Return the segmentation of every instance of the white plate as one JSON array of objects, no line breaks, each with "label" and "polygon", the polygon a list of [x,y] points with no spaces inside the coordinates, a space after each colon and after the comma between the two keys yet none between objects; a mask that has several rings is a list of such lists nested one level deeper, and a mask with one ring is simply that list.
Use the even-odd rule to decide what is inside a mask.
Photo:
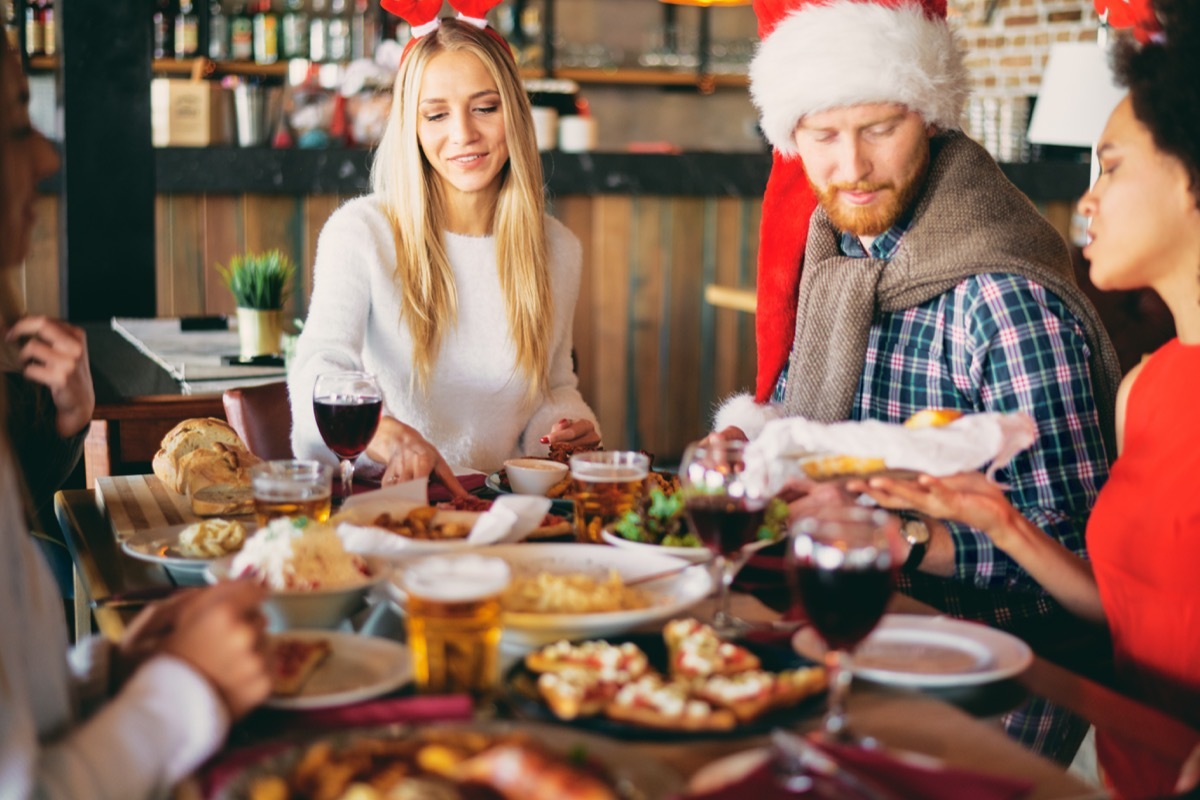
[{"label": "white plate", "polygon": [[[180,584],[203,585],[205,569],[217,559],[188,557],[180,553],[178,549],[180,534],[193,523],[185,523],[177,525],[136,531],[122,542],[122,550],[132,558],[157,564],[165,568]],[[242,521],[248,538],[257,528],[253,522]]]},{"label": "white plate", "polygon": [[296,696],[272,696],[265,701],[266,706],[283,709],[316,709],[345,705],[373,698],[394,691],[410,681],[412,677],[411,661],[407,647],[391,640],[340,632],[295,630],[281,635],[301,640],[326,639],[331,644],[331,653],[313,673]]},{"label": "white plate", "polygon": [[[619,634],[648,623],[666,620],[681,614],[708,596],[714,587],[709,571],[699,566],[641,586],[652,599],[649,607],[636,610],[585,614],[505,613],[501,645],[505,650],[523,651],[562,639],[596,638]],[[637,552],[603,545],[567,543],[501,545],[489,548],[486,554],[506,559],[515,575],[531,577],[542,571],[559,574],[584,573],[603,580],[613,568],[626,580],[687,566],[689,562],[662,554]],[[402,614],[405,601],[404,591],[393,581],[389,581],[387,589]]]},{"label": "white plate", "polygon": [[935,688],[983,684],[1008,678],[1023,672],[1032,662],[1033,654],[1027,644],[1012,635],[981,624],[940,616],[886,614],[878,626],[855,651],[852,663],[855,676],[878,682],[901,686]]},{"label": "white plate", "polygon": [[709,560],[713,557],[711,553],[706,547],[689,547],[667,546],[634,541],[626,539],[606,529],[602,532],[602,539],[610,545],[636,552],[669,556],[683,559],[695,563],[701,563]]}]

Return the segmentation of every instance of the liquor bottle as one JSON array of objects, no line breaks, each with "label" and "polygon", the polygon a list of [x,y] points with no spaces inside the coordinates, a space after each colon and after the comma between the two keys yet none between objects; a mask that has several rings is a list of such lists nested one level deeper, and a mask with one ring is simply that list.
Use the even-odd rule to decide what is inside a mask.
[{"label": "liquor bottle", "polygon": [[262,0],[253,19],[253,43],[254,59],[257,63],[264,64],[275,63],[279,57],[279,20],[276,14],[272,11],[271,0]]},{"label": "liquor bottle", "polygon": [[518,58],[518,63],[522,66],[530,68],[538,68],[542,66],[543,57],[542,38],[542,26],[541,9],[536,5],[531,4],[525,6],[521,13],[520,25],[525,43]]},{"label": "liquor bottle", "polygon": [[38,9],[38,17],[42,29],[43,43],[43,54],[48,55],[54,55],[57,51],[55,12],[52,0],[39,0]]},{"label": "liquor bottle", "polygon": [[215,61],[222,61],[230,58],[230,43],[229,18],[224,14],[219,0],[213,0],[210,5],[209,20],[208,51],[208,57]]},{"label": "liquor bottle", "polygon": [[253,59],[253,25],[251,17],[247,14],[245,6],[239,3],[233,7],[232,15],[230,19],[230,54],[232,59],[248,61]]},{"label": "liquor bottle", "polygon": [[328,26],[328,60],[335,62],[342,62],[348,60],[350,56],[350,25],[346,13],[346,0],[331,0],[330,14]]},{"label": "liquor bottle", "polygon": [[170,0],[157,0],[153,18],[153,57],[157,59],[170,58],[174,53],[174,20],[171,7]]},{"label": "liquor bottle", "polygon": [[20,37],[19,24],[16,13],[16,0],[10,0],[5,5],[5,31],[10,49],[15,52],[19,51],[20,47]]},{"label": "liquor bottle", "polygon": [[354,10],[351,19],[351,59],[373,58],[378,38],[379,32],[377,16],[369,9],[369,0],[354,0]]},{"label": "liquor bottle", "polygon": [[308,15],[304,12],[302,0],[287,0],[287,10],[282,19],[282,56],[288,59],[307,58],[309,50],[309,22]]},{"label": "liquor bottle", "polygon": [[199,20],[198,15],[191,0],[181,0],[179,12],[175,17],[174,28],[174,54],[177,59],[193,58],[199,55]]},{"label": "liquor bottle", "polygon": [[319,62],[329,61],[328,31],[329,21],[325,13],[326,5],[325,0],[312,0],[312,13],[309,24],[309,57],[312,62]]}]

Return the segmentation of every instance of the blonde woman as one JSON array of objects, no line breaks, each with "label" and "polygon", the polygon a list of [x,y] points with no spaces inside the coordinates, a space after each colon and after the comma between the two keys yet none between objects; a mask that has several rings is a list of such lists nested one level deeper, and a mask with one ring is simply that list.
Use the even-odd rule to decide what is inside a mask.
[{"label": "blonde woman", "polygon": [[289,379],[294,426],[291,440],[297,457],[334,460],[317,430],[310,398],[317,374],[335,369],[364,369],[377,375],[384,395],[384,417],[362,460],[372,462],[385,484],[434,473],[458,493],[454,470],[497,470],[507,457],[544,452],[551,443],[595,444],[600,440],[593,414],[580,396],[571,361],[573,312],[579,289],[581,248],[571,233],[544,213],[543,184],[528,100],[507,47],[499,38],[466,22],[450,19],[411,45],[395,80],[393,106],[372,172],[373,194],[346,203],[328,220],[318,242],[311,304]]}]

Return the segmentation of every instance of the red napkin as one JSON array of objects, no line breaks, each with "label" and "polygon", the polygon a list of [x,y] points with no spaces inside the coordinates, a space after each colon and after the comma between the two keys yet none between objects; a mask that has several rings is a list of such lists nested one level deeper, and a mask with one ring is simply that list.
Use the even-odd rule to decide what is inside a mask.
[{"label": "red napkin", "polygon": [[[873,750],[820,743],[821,748],[861,779],[867,781],[894,800],[1018,800],[1028,795],[1033,788],[1032,782],[947,767],[925,767],[903,762],[881,750]],[[785,788],[776,777],[772,763],[768,761],[737,782],[708,793],[688,796],[690,800],[742,800],[749,797],[758,800],[788,800],[799,797],[834,797],[856,800],[861,796],[829,778],[814,777],[812,790],[793,792]]]},{"label": "red napkin", "polygon": [[[445,485],[431,477],[427,490],[428,502],[432,504],[451,500],[453,497]],[[466,491],[473,492],[485,486],[486,476],[478,473],[455,476]],[[379,480],[356,476],[352,489],[352,494],[358,494],[375,490],[381,487]]]},{"label": "red napkin", "polygon": [[472,699],[466,695],[444,695],[391,698],[326,709],[290,711],[274,709],[262,709],[246,719],[234,732],[231,738],[251,742],[240,746],[228,745],[201,768],[198,775],[202,796],[213,798],[223,785],[246,768],[269,756],[294,746],[295,742],[276,739],[284,734],[319,731],[330,732],[351,728],[380,726],[400,722],[463,721],[473,718]]}]

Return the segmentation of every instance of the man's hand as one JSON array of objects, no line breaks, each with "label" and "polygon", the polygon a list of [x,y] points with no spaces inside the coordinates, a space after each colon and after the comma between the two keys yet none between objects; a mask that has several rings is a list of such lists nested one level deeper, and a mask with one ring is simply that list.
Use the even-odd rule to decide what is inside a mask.
[{"label": "man's hand", "polygon": [[1200,745],[1197,745],[1185,761],[1182,767],[1175,789],[1176,794],[1181,794],[1192,791],[1200,785]]},{"label": "man's hand", "polygon": [[181,610],[199,590],[192,589],[180,591],[161,601],[148,606],[134,618],[113,650],[110,683],[113,690],[118,690],[145,661],[159,651],[174,629]]},{"label": "man's hand", "polygon": [[569,419],[561,419],[553,425],[548,433],[540,438],[541,443],[550,445],[557,444],[571,444],[574,448],[584,450],[594,448],[600,444],[600,436],[591,420],[583,419],[575,420]]},{"label": "man's hand", "polygon": [[88,425],[95,407],[95,398],[88,358],[86,336],[82,329],[45,316],[29,316],[19,320],[10,327],[5,336],[5,340],[17,348],[18,362],[23,375],[28,380],[48,387],[57,411],[56,430],[64,439],[76,435]]},{"label": "man's hand", "polygon": [[432,475],[441,480],[455,497],[463,497],[467,494],[438,450],[415,429],[391,417],[385,416],[381,420],[378,430],[368,446],[367,453],[373,459],[387,465],[381,482],[385,486]]},{"label": "man's hand", "polygon": [[706,438],[710,440],[714,439],[721,441],[749,441],[748,437],[742,429],[736,426],[729,426],[722,430],[710,434]]},{"label": "man's hand", "polygon": [[170,634],[165,638],[161,650],[186,662],[207,679],[221,697],[235,720],[243,716],[268,697],[272,688],[266,662],[266,621],[259,607],[266,594],[265,589],[253,581],[240,580],[223,583],[195,593],[181,603]]}]

